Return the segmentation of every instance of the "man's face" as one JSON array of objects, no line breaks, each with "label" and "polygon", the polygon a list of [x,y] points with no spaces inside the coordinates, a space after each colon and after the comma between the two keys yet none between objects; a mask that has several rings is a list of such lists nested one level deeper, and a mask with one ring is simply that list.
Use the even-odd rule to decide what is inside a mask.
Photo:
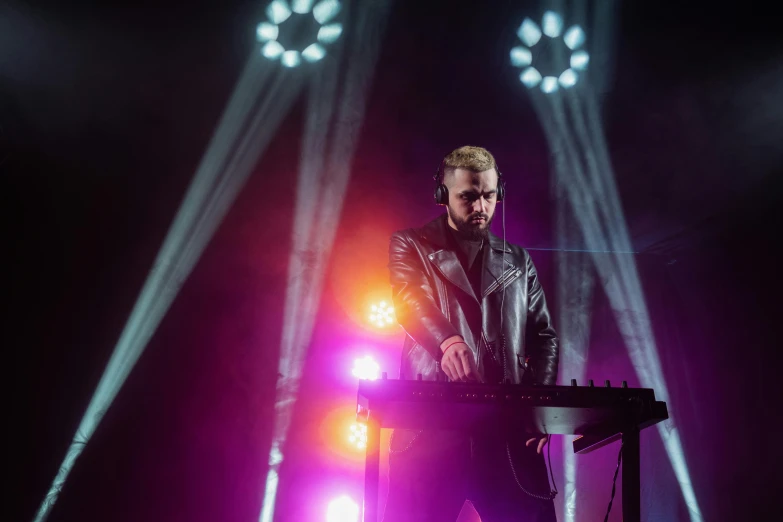
[{"label": "man's face", "polygon": [[449,203],[447,207],[449,226],[476,239],[486,237],[493,218],[497,201],[497,188],[498,178],[496,170],[492,169],[480,172],[475,172],[458,167],[454,172],[447,175],[444,182],[448,188],[449,196]]}]

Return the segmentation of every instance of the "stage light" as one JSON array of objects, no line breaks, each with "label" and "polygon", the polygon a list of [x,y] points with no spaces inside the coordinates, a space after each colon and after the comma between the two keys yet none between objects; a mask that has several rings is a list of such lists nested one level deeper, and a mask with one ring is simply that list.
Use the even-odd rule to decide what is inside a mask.
[{"label": "stage light", "polygon": [[578,51],[573,53],[570,59],[570,64],[572,69],[580,70],[584,70],[587,66],[589,62],[589,56],[587,52],[583,51]]},{"label": "stage light", "polygon": [[350,427],[350,433],[348,438],[350,443],[358,449],[363,450],[366,448],[367,440],[367,425],[358,423],[353,423]]},{"label": "stage light", "polygon": [[[510,56],[511,64],[515,67],[525,67],[520,76],[520,81],[530,89],[540,85],[541,90],[548,95],[558,91],[559,87],[568,88],[573,87],[580,77],[573,71],[586,69],[589,59],[588,53],[583,50],[577,50],[585,41],[585,32],[577,24],[571,27],[563,33],[563,19],[561,15],[553,11],[548,11],[543,14],[542,24],[543,30],[531,18],[525,18],[517,32],[519,38],[526,46],[516,46],[511,49]],[[571,68],[560,72],[556,75],[543,77],[535,66],[532,48],[541,41],[543,34],[552,40],[562,38],[566,48],[574,52],[570,55],[569,61]]]},{"label": "stage light", "polygon": [[325,56],[326,52],[324,48],[316,43],[312,44],[303,50],[302,54],[302,58],[310,62],[314,62],[320,60]]},{"label": "stage light", "polygon": [[576,84],[578,80],[578,76],[572,69],[568,69],[562,73],[558,79],[558,83],[564,88],[569,88]]},{"label": "stage light", "polygon": [[322,44],[331,44],[338,40],[342,33],[342,23],[331,23],[327,25],[341,10],[341,3],[337,0],[324,0],[314,5],[313,0],[294,0],[290,6],[285,0],[273,0],[267,8],[266,13],[269,21],[261,22],[257,27],[256,32],[257,40],[264,44],[261,48],[261,52],[264,57],[274,60],[281,57],[281,63],[284,67],[291,68],[299,67],[303,60],[312,63],[321,60],[326,54],[325,48],[314,42],[308,45],[303,49],[286,49],[278,40],[280,33],[279,25],[289,19],[293,13],[304,15],[311,14],[320,26],[317,35],[317,41]]},{"label": "stage light", "polygon": [[326,522],[358,522],[359,518],[359,505],[346,495],[340,497],[331,501],[328,506],[326,516]]},{"label": "stage light", "polygon": [[369,315],[370,322],[377,327],[382,328],[387,328],[395,323],[393,307],[387,305],[386,301],[381,301],[379,304],[371,306],[371,312]]},{"label": "stage light", "polygon": [[544,77],[541,83],[541,90],[545,93],[549,94],[558,91],[558,79],[552,76]]},{"label": "stage light", "polygon": [[370,356],[366,356],[355,360],[352,372],[353,376],[359,379],[366,380],[378,380],[380,368],[377,362],[373,360]]},{"label": "stage light", "polygon": [[313,16],[319,24],[324,25],[334,18],[341,10],[341,3],[337,0],[323,0],[313,7]]},{"label": "stage light", "polygon": [[551,38],[555,38],[560,36],[563,24],[562,16],[552,11],[547,11],[544,15],[542,21],[543,33]]},{"label": "stage light", "polygon": [[300,14],[307,14],[312,8],[315,0],[293,0],[291,6],[293,12]]},{"label": "stage light", "polygon": [[336,471],[340,469],[355,471],[363,467],[367,440],[366,426],[357,422],[357,411],[355,401],[339,401],[339,405],[320,416],[320,421],[317,428],[318,438],[318,444],[324,449],[322,465],[332,468]]},{"label": "stage light", "polygon": [[301,63],[301,59],[300,55],[298,51],[288,50],[283,53],[281,57],[281,63],[285,66],[290,68],[297,67]]},{"label": "stage light", "polygon": [[291,16],[292,12],[290,8],[285,0],[273,0],[267,8],[266,13],[271,22],[278,25],[284,22]]},{"label": "stage light", "polygon": [[279,29],[277,25],[266,22],[263,22],[258,25],[257,30],[257,40],[264,42],[271,40],[276,40],[279,34]]},{"label": "stage light", "polygon": [[522,67],[530,65],[532,62],[532,54],[529,48],[519,46],[511,49],[511,64],[517,67]]},{"label": "stage light", "polygon": [[577,50],[584,43],[585,39],[585,34],[583,30],[578,26],[573,26],[567,30],[563,38],[566,45],[569,49],[573,50]]},{"label": "stage light", "polygon": [[529,88],[533,88],[541,82],[542,77],[538,70],[532,67],[529,67],[522,72],[520,76],[520,80],[523,84]]},{"label": "stage light", "polygon": [[276,41],[272,40],[267,42],[262,48],[262,54],[267,58],[274,60],[281,56],[285,51],[282,45],[281,45]]},{"label": "stage light", "polygon": [[522,42],[529,47],[535,46],[539,41],[542,34],[540,29],[537,24],[528,18],[525,18],[522,23],[517,33]]},{"label": "stage light", "polygon": [[341,36],[342,32],[342,25],[338,23],[333,24],[325,25],[320,28],[317,35],[317,39],[320,43],[329,44],[334,42]]}]

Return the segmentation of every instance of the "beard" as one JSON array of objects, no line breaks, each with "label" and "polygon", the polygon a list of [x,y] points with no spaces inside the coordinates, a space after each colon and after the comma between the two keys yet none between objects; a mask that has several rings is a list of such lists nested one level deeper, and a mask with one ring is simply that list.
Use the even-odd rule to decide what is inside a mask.
[{"label": "beard", "polygon": [[[450,204],[447,207],[448,214],[454,224],[455,224],[460,235],[466,239],[476,241],[488,238],[490,226],[495,215],[491,217],[484,213],[475,213],[471,214],[466,218],[462,218],[453,211]],[[471,220],[477,217],[482,217],[486,220],[484,224],[478,223],[471,223]]]}]

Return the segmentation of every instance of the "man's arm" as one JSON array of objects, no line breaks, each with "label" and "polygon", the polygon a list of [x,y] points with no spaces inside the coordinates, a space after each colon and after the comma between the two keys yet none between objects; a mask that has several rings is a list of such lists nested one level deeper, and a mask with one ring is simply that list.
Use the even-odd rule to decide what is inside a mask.
[{"label": "man's arm", "polygon": [[441,361],[443,347],[454,337],[458,337],[459,333],[443,314],[435,302],[433,290],[426,276],[418,254],[408,240],[399,233],[395,233],[391,238],[389,250],[389,266],[395,315],[399,323],[411,338],[426,349],[437,361]]},{"label": "man's arm", "polygon": [[528,273],[528,314],[526,332],[526,343],[529,348],[530,360],[534,381],[539,384],[552,385],[556,384],[559,358],[559,342],[556,332],[552,326],[550,314],[548,310],[544,293],[539,281],[536,269],[530,256],[526,253]]}]

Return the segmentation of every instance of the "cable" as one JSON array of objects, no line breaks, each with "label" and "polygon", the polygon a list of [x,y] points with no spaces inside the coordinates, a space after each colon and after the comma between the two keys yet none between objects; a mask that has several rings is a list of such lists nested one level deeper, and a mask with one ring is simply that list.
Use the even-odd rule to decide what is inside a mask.
[{"label": "cable", "polygon": [[548,464],[553,490],[552,495],[553,500],[559,492],[556,485],[553,473],[553,468],[551,462],[551,441],[547,440],[547,454]]},{"label": "cable", "polygon": [[521,482],[520,482],[515,469],[511,455],[509,442],[506,442],[506,446],[507,454],[513,477],[520,489],[529,496],[542,500],[552,500],[556,497],[558,493],[552,472],[551,459],[551,446],[547,440],[547,451],[549,463],[549,469],[552,480],[552,485],[555,489],[550,490],[548,494],[544,495],[540,495],[530,492],[522,486]]},{"label": "cable", "polygon": [[[501,278],[502,280],[502,275],[505,270],[505,255],[507,247],[506,238],[505,213],[505,203],[501,201],[502,207],[502,216],[503,238],[503,252],[502,257]],[[500,328],[501,336],[503,336],[503,323],[504,315],[503,315],[505,296],[505,286],[502,286],[502,293],[500,315],[501,315],[500,322]]]},{"label": "cable", "polygon": [[611,497],[608,506],[607,512],[603,522],[608,522],[608,520],[616,490],[616,482],[621,463],[623,446],[623,442],[621,442],[620,449],[618,455],[618,462],[617,467],[615,471],[612,486]]},{"label": "cable", "polygon": [[405,447],[399,450],[392,450],[392,444],[397,430],[395,429],[392,433],[389,443],[389,455],[403,453],[409,450],[413,444],[419,437],[423,432],[425,430],[419,430],[408,443]]},{"label": "cable", "polygon": [[[501,283],[502,289],[502,293],[500,313],[500,335],[501,347],[503,358],[503,380],[505,383],[507,372],[511,380],[511,372],[509,368],[507,368],[506,353],[506,342],[503,327],[504,313],[504,305],[506,289],[506,285]],[[501,273],[499,282],[503,280],[503,275],[506,269],[505,260],[505,255],[507,247],[506,238],[505,213],[505,203],[501,201],[502,208],[503,247]]]},{"label": "cable", "polygon": [[[546,496],[538,495],[528,492],[520,483],[515,470],[511,457],[509,443],[506,444],[507,454],[514,478],[520,488],[527,494],[532,497],[544,500],[553,500],[559,492],[556,486],[551,461],[551,443],[547,440],[547,456],[549,472],[553,489]],[[506,345],[503,327],[505,294],[507,285],[502,285],[502,293],[500,313],[500,329],[501,351],[503,358],[503,373],[505,382],[507,368],[506,355]],[[501,201],[502,207],[503,248],[502,260],[501,277],[506,268],[505,261],[505,256],[507,248],[505,218],[505,203]]]}]

